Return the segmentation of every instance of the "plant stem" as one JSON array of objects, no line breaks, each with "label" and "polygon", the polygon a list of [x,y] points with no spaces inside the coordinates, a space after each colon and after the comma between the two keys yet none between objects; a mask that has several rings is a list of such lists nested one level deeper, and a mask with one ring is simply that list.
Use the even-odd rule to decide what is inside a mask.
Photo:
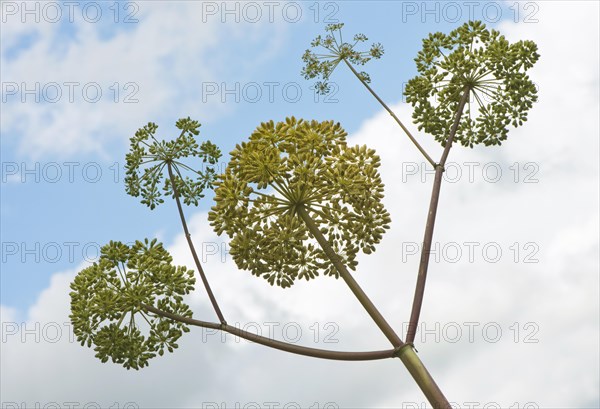
[{"label": "plant stem", "polygon": [[211,289],[203,269],[201,265],[189,232],[185,218],[180,201],[179,194],[175,183],[175,179],[173,174],[171,162],[167,162],[168,171],[176,202],[185,235],[187,241],[195,263],[214,310],[222,324],[226,324],[225,319],[219,307],[215,297]]},{"label": "plant stem", "polygon": [[434,409],[452,409],[452,407],[449,403],[416,353],[413,345],[406,343],[405,347],[401,348],[397,354],[411,375],[415,380]]},{"label": "plant stem", "polygon": [[352,276],[333,249],[305,208],[301,203],[296,209],[298,214],[306,224],[309,230],[318,242],[325,253],[336,269],[368,313],[395,348],[395,353],[402,361],[433,407],[438,408],[451,409],[451,406],[431,376],[427,371],[415,352],[412,344],[404,343],[388,323]]},{"label": "plant stem", "polygon": [[345,63],[359,80],[375,98],[392,117],[396,122],[404,131],[412,142],[423,155],[430,164],[435,167],[436,164],[423,148],[412,135],[408,129],[404,125],[395,114],[379,96],[375,92],[361,77],[360,75],[346,59],[342,59]]},{"label": "plant stem", "polygon": [[197,320],[192,318],[186,317],[160,310],[150,305],[142,304],[142,306],[146,311],[151,312],[159,316],[195,326],[223,331],[231,334],[268,347],[292,353],[316,358],[345,361],[361,361],[378,360],[390,358],[394,358],[396,351],[393,349],[377,351],[354,352],[346,351],[334,351],[305,347],[272,339],[248,332],[236,327],[225,324],[221,324]]},{"label": "plant stem", "polygon": [[436,165],[434,181],[426,224],[415,292],[409,324],[406,339],[406,343],[413,343],[415,338],[424,295],[425,286],[431,249],[433,234],[437,211],[444,168],[453,140],[459,125],[463,110],[468,98],[470,92],[470,88],[466,88],[463,92],[456,112],[454,122],[450,130],[440,162]]},{"label": "plant stem", "polygon": [[402,341],[365,293],[360,286],[355,280],[330,245],[310,215],[308,214],[304,205],[299,205],[296,209],[298,213],[322,248],[336,269],[359,301],[365,309],[394,347],[398,348],[404,345]]}]

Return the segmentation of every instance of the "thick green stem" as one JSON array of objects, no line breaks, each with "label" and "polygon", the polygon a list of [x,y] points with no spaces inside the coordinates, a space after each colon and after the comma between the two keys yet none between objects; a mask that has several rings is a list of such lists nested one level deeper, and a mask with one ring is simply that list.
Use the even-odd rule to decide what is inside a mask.
[{"label": "thick green stem", "polygon": [[426,224],[420,261],[416,286],[406,339],[406,343],[413,343],[415,338],[422,305],[431,250],[434,229],[441,187],[442,178],[445,164],[457,130],[459,125],[463,110],[469,96],[470,89],[466,88],[463,93],[456,111],[454,122],[450,130],[440,162],[436,165],[434,181]]},{"label": "thick green stem", "polygon": [[175,179],[173,174],[171,162],[167,162],[168,171],[176,202],[186,239],[202,281],[209,297],[211,303],[221,323],[225,324],[226,322],[209,284],[204,271],[201,265],[196,251],[191,238],[180,201],[179,194],[175,183]]},{"label": "thick green stem", "polygon": [[296,209],[297,212],[304,222],[338,272],[370,316],[395,348],[396,354],[402,361],[431,404],[435,408],[450,409],[451,407],[448,401],[443,394],[414,351],[412,345],[403,342],[382,315],[359,285],[354,279],[346,267],[342,262],[307,211],[303,204],[299,204]]},{"label": "thick green stem", "polygon": [[343,60],[353,73],[367,89],[383,107],[392,117],[396,122],[403,130],[407,135],[412,142],[417,148],[424,156],[431,165],[435,167],[436,163],[432,159],[404,125],[395,114],[387,105],[363,79],[360,75],[348,61],[345,59]]},{"label": "thick green stem", "polygon": [[401,348],[397,354],[413,378],[420,387],[427,399],[434,409],[451,409],[451,406],[437,385],[416,353],[412,344],[405,344],[405,346]]}]

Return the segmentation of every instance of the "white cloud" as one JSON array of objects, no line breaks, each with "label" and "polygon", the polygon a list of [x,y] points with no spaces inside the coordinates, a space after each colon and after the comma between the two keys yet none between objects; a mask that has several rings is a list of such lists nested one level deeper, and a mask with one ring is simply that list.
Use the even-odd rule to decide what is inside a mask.
[{"label": "white cloud", "polygon": [[[200,407],[214,403],[225,404],[229,407],[240,401],[242,406],[252,402],[298,403],[304,407],[318,401],[321,406],[328,402],[349,405],[356,403],[368,405],[371,400],[368,394],[346,391],[346,385],[359,380],[376,392],[381,387],[370,371],[349,371],[348,367],[353,365],[357,369],[374,368],[376,373],[396,373],[399,363],[379,362],[362,364],[334,363],[296,356],[235,340],[230,334],[224,343],[219,336],[196,328],[181,341],[179,350],[152,362],[150,366],[139,372],[129,372],[113,364],[101,364],[90,349],[82,347],[72,339],[69,321],[69,285],[76,271],[54,274],[50,286],[40,296],[23,322],[2,310],[3,343],[1,351],[3,404],[33,406],[38,402],[41,407],[55,402],[66,407],[66,402],[77,402],[82,405],[94,403],[106,408],[116,402],[122,407],[126,402],[133,402],[140,407]],[[275,337],[286,339],[281,326],[286,325],[302,329],[302,344],[325,348],[352,349],[354,329],[348,330],[340,324],[340,333],[333,338],[347,338],[340,345],[323,343],[323,336],[332,333],[322,327],[329,319],[319,320],[321,329],[319,346],[314,343],[309,320],[305,320],[302,313],[296,314],[300,319],[284,312],[267,314],[267,309],[274,310],[284,291],[262,291],[253,297],[244,297],[244,290],[253,291],[255,280],[248,278],[246,273],[241,273],[238,282],[216,274],[226,274],[218,261],[206,264],[218,295],[225,301],[222,305],[233,326],[238,321],[242,327],[249,322],[257,323],[266,336],[270,324]],[[197,300],[192,304],[199,319],[210,319],[212,313],[206,303]],[[236,308],[229,308],[235,294],[240,295]],[[177,254],[184,249],[180,246],[173,251],[177,263],[182,261]],[[302,389],[297,388],[297,382],[304,384]],[[194,233],[198,223],[192,223]],[[228,282],[228,292],[222,287]],[[291,330],[287,336],[295,337]],[[322,388],[325,381],[330,386]],[[235,271],[230,264],[229,271]]]},{"label": "white cloud", "polygon": [[[74,22],[68,23],[68,10],[65,5],[64,18],[60,23],[52,23],[43,18],[36,24],[33,16],[9,15],[3,25],[3,47],[2,62],[3,100],[3,139],[17,147],[19,154],[35,160],[46,154],[61,157],[87,154],[106,155],[111,144],[121,143],[150,118],[154,120],[190,115],[208,121],[227,112],[228,107],[215,98],[201,104],[203,83],[221,81],[239,65],[233,64],[238,49],[252,50],[258,46],[263,52],[253,56],[253,64],[248,64],[241,78],[265,62],[282,44],[282,24],[222,24],[219,18],[211,18],[202,23],[202,2],[135,3],[140,9],[134,17],[140,22],[122,25],[111,37],[104,34],[107,19],[114,19],[114,11],[106,10],[102,21],[96,24],[86,22],[76,9]],[[42,91],[40,102],[35,103],[35,96],[25,94],[24,89]],[[34,39],[31,46],[20,48],[16,45],[29,35]],[[235,41],[236,47],[222,47],[223,41]],[[65,36],[65,30],[74,30],[73,37]],[[10,54],[8,50],[20,50]]]},{"label": "white cloud", "polygon": [[[456,182],[443,185],[435,237],[441,250],[466,242],[499,243],[504,256],[498,263],[485,263],[482,252],[474,251],[475,261],[469,264],[466,245],[459,263],[431,264],[423,316],[426,324],[459,323],[463,331],[463,342],[468,328],[463,322],[498,323],[505,333],[498,343],[482,341],[482,331],[475,331],[475,343],[425,343],[423,359],[438,359],[446,364],[432,370],[450,398],[457,402],[498,402],[505,408],[516,402],[533,402],[542,407],[590,407],[598,405],[599,360],[598,343],[599,324],[598,255],[598,4],[582,3],[567,7],[565,3],[540,2],[539,24],[503,24],[500,29],[510,40],[531,39],[537,42],[542,57],[531,75],[540,88],[540,99],[525,126],[511,132],[509,139],[501,148],[452,149],[450,159],[462,166],[462,177]],[[384,112],[365,124],[353,140],[376,148],[382,157],[388,205],[392,209],[393,230],[374,257],[366,259],[361,268],[371,271],[400,270],[401,274],[387,283],[384,290],[410,285],[406,292],[411,293],[418,260],[414,255],[407,264],[396,267],[393,262],[403,241],[421,242],[432,177],[427,176],[428,184],[420,183],[418,176],[403,175],[402,170],[412,170],[410,160],[418,154]],[[497,183],[487,183],[481,171],[486,164],[502,169],[503,175]],[[401,118],[410,118],[410,108],[400,103],[395,107]],[[474,183],[469,183],[467,162],[475,162]],[[521,166],[518,182],[514,182],[514,162]],[[520,243],[519,263],[512,261],[516,251],[515,242]],[[523,183],[526,175],[534,176],[538,183]],[[396,397],[385,400],[387,405],[399,404]],[[409,309],[409,293],[400,311]],[[525,343],[525,336],[534,334],[528,341],[539,339],[539,343]],[[523,263],[532,254],[534,263]],[[518,343],[513,341],[519,326]]]},{"label": "white cloud", "polygon": [[[465,162],[477,162],[472,184],[465,173],[456,183],[444,183],[435,236],[442,252],[449,242],[461,244],[463,253],[458,263],[432,261],[422,317],[428,329],[441,328],[416,339],[421,356],[449,399],[463,406],[465,402],[496,403],[505,407],[533,402],[540,407],[598,407],[598,333],[598,46],[597,31],[598,4],[540,3],[539,24],[504,24],[500,29],[511,39],[533,39],[538,43],[542,57],[532,76],[540,87],[540,99],[524,127],[511,132],[502,148],[453,148],[450,159],[466,170]],[[210,335],[204,343],[201,330],[193,329],[176,353],[159,359],[137,374],[112,365],[100,365],[91,351],[63,338],[58,343],[22,341],[17,333],[2,346],[2,388],[4,402],[96,401],[104,405],[133,401],[142,406],[198,407],[203,402],[234,403],[298,402],[304,406],[333,402],[341,407],[399,407],[404,402],[424,403],[422,395],[399,362],[337,363],[294,356],[263,347]],[[310,326],[319,321],[321,342],[327,321],[338,324],[337,344],[320,343],[317,347],[348,350],[388,348],[385,340],[341,282],[324,277],[283,291],[234,267],[229,257],[221,261],[220,239],[210,232],[205,212],[190,217],[190,230],[198,248],[218,252],[206,257],[206,272],[229,323],[257,322],[265,332],[267,322],[279,322],[275,335],[281,339],[281,326],[296,321],[303,330],[302,344],[315,346]],[[386,203],[394,222],[375,254],[361,258],[356,278],[395,328],[401,328],[409,315],[418,256],[403,253],[408,244],[421,242],[432,177],[427,175],[427,184],[405,171],[421,158],[386,113],[380,113],[366,122],[350,141],[375,147],[383,159],[382,172],[386,186]],[[75,272],[58,273],[27,314],[27,324],[68,321],[68,284]],[[191,300],[198,319],[214,317],[201,285]],[[176,263],[193,265],[182,234],[169,246]],[[487,182],[480,169],[490,162],[504,171],[498,183]],[[502,258],[494,264],[480,251],[486,242],[502,248]],[[408,123],[410,108],[400,103],[393,108]],[[420,136],[430,153],[442,151],[426,136]],[[469,263],[465,242],[479,242]],[[537,183],[524,183],[523,176],[536,170]],[[15,313],[2,308],[3,321],[16,320]],[[463,331],[457,343],[451,342],[457,328]],[[516,183],[513,163],[521,165]],[[527,255],[538,261],[524,264]],[[495,343],[496,328],[503,332]],[[512,260],[518,247],[518,261]]]},{"label": "white cloud", "polygon": [[16,309],[4,306],[0,306],[0,319],[3,321],[14,321],[16,318],[18,313]]}]

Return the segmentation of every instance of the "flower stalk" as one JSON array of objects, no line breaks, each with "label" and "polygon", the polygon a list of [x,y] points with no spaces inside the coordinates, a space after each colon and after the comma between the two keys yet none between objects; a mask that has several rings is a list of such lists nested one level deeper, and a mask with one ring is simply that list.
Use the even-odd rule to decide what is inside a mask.
[{"label": "flower stalk", "polygon": [[207,279],[204,271],[200,262],[188,228],[181,204],[178,190],[172,168],[172,163],[167,160],[167,168],[178,210],[185,236],[195,264],[200,276],[213,308],[219,320],[222,324],[226,324],[226,321],[223,315],[216,299]]},{"label": "flower stalk", "polygon": [[399,337],[353,277],[346,267],[342,262],[307,211],[304,205],[300,204],[296,208],[297,213],[304,222],[338,272],[340,276],[346,283],[352,292],[374,321],[395,348],[402,347],[404,344]]},{"label": "flower stalk", "polygon": [[440,194],[443,173],[445,164],[461,119],[462,114],[471,90],[467,87],[463,92],[456,113],[454,122],[450,131],[439,163],[436,164],[434,181],[426,224],[415,291],[411,313],[406,338],[406,343],[413,343],[416,335],[416,331],[422,306],[429,263],[435,223]]},{"label": "flower stalk", "polygon": [[395,356],[399,357],[434,408],[440,408],[447,409],[451,408],[449,403],[415,352],[414,348],[411,343],[404,343],[382,315],[350,273],[330,245],[315,222],[308,213],[304,205],[301,204],[296,207],[296,212],[305,223],[311,233],[315,238],[350,289],[383,333],[395,348]]},{"label": "flower stalk", "polygon": [[435,161],[431,157],[419,143],[409,130],[406,127],[397,116],[370,86],[360,74],[346,59],[342,59],[348,67],[357,78],[366,88],[371,94],[381,105],[390,115],[406,134],[414,145],[421,153],[430,164],[435,167],[436,165]]},{"label": "flower stalk", "polygon": [[222,324],[211,322],[202,321],[167,312],[150,305],[142,304],[143,308],[147,311],[168,319],[194,326],[223,331],[233,335],[265,346],[283,351],[305,356],[323,359],[345,361],[367,361],[394,358],[396,352],[394,349],[375,351],[362,351],[358,352],[350,351],[335,351],[306,347],[299,345],[276,340],[258,335],[227,324]]}]

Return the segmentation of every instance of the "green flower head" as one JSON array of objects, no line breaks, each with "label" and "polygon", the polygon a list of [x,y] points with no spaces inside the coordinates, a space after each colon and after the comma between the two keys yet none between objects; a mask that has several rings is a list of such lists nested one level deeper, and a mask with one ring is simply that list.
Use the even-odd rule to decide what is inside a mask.
[{"label": "green flower head", "polygon": [[338,273],[323,250],[319,246],[298,214],[300,206],[311,216],[343,263],[353,270],[356,265],[355,257],[358,251],[372,252],[390,223],[390,218],[381,201],[383,194],[383,185],[377,170],[381,161],[374,151],[363,146],[348,147],[345,140],[346,133],[339,123],[297,120],[292,117],[276,124],[272,121],[262,124],[253,132],[248,141],[236,146],[225,172],[216,183],[216,204],[209,214],[210,223],[220,236],[224,231],[231,239],[229,252],[240,269],[246,270],[284,288],[291,286],[296,278],[312,279],[320,272],[337,277]]},{"label": "green flower head", "polygon": [[511,44],[496,30],[488,31],[480,21],[470,21],[446,35],[440,32],[431,34],[423,42],[423,48],[415,59],[419,75],[409,81],[405,90],[406,99],[414,108],[413,118],[419,129],[431,134],[444,145],[462,94],[467,88],[470,93],[455,139],[465,146],[472,147],[477,144],[498,145],[507,138],[507,125],[520,126],[527,118],[527,113],[537,99],[537,89],[526,73],[539,58],[536,44],[531,41],[521,41]]},{"label": "green flower head", "polygon": [[[321,76],[322,80],[315,83],[315,87],[318,94],[327,94],[330,90],[328,81],[331,75],[341,61],[345,61],[352,64],[360,65],[364,65],[373,58],[378,59],[384,54],[383,46],[379,43],[374,43],[368,51],[358,51],[354,48],[359,44],[369,40],[364,34],[356,34],[353,39],[352,43],[344,42],[341,31],[344,24],[341,23],[327,25],[325,29],[328,34],[323,37],[319,35],[311,44],[311,47],[316,48],[321,47],[325,49],[325,54],[319,54],[315,53],[310,50],[306,50],[302,58],[305,64],[301,73],[307,80]],[[357,74],[361,79],[367,83],[371,82],[368,74],[364,71]]]},{"label": "green flower head", "polygon": [[[176,123],[176,127],[181,130],[179,137],[172,141],[159,141],[154,137],[158,126],[151,122],[138,130],[130,140],[130,151],[126,156],[126,192],[135,197],[142,196],[141,202],[153,209],[159,204],[164,202],[162,195],[173,195],[173,190],[168,171],[163,183],[164,169],[170,164],[174,172],[175,185],[185,204],[192,204],[197,205],[204,189],[212,187],[212,183],[216,174],[216,164],[221,155],[220,151],[217,146],[208,141],[204,142],[199,146],[195,139],[199,132],[200,123],[189,118],[179,119]],[[187,166],[181,160],[189,157],[197,157],[201,159],[202,171],[197,170],[198,165]],[[190,172],[192,177],[182,175],[184,171]],[[162,194],[158,186],[163,182]]]},{"label": "green flower head", "polygon": [[139,369],[148,365],[148,360],[155,357],[157,353],[162,356],[165,348],[171,353],[177,346],[177,341],[183,333],[190,331],[185,324],[149,314],[144,309],[142,304],[151,305],[164,311],[187,317],[193,316],[191,310],[183,301],[183,296],[193,290],[195,281],[192,270],[171,265],[172,258],[159,242],[146,240],[142,242],[138,241],[131,247],[119,242],[111,242],[101,248],[101,254],[99,261],[79,272],[71,284],[71,319],[75,336],[81,345],[94,346],[96,357],[106,363],[110,357],[114,363],[121,364],[128,369]]}]

